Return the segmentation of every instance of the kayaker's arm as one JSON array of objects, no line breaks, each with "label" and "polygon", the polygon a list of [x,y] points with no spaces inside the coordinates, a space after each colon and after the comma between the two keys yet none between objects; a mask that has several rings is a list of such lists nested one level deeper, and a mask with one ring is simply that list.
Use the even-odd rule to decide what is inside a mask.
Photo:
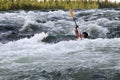
[{"label": "kayaker's arm", "polygon": [[75,29],[75,34],[77,38],[81,38],[81,35],[78,30],[78,26],[76,26]]}]

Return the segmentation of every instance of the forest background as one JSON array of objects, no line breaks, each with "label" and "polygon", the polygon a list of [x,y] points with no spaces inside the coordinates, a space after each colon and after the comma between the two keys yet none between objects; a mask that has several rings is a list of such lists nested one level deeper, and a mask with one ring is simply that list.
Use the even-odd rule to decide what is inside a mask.
[{"label": "forest background", "polygon": [[102,0],[45,0],[41,1],[35,0],[0,0],[0,11],[13,10],[22,10],[20,9],[25,10],[39,10],[54,9],[52,10],[56,9],[54,10],[58,9],[62,9],[66,10],[70,8],[75,9],[92,9],[107,8],[118,8],[120,7],[120,3],[108,1],[109,0],[100,1]]}]

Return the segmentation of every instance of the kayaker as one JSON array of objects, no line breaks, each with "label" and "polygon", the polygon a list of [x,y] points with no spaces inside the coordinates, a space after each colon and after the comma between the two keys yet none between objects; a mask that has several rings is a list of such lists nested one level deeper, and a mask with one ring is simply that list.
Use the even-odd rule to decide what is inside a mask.
[{"label": "kayaker", "polygon": [[76,26],[75,29],[75,34],[77,38],[82,38],[80,39],[85,38],[89,38],[88,33],[86,32],[81,33],[83,34],[79,33],[78,28],[78,26]]}]

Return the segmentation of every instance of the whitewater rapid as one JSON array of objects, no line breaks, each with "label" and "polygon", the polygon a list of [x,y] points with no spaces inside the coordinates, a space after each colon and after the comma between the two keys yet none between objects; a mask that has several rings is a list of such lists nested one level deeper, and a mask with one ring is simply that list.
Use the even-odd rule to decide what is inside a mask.
[{"label": "whitewater rapid", "polygon": [[81,68],[79,67],[92,68],[96,68],[94,67],[101,68],[118,68],[119,70],[119,66],[120,58],[119,60],[120,54],[119,56],[120,48],[120,38],[106,39],[99,38],[97,39],[74,40],[66,41],[62,41],[55,44],[52,44],[41,42],[42,38],[46,37],[48,35],[44,33],[40,33],[42,34],[37,34],[33,37],[29,39],[27,39],[27,38],[5,44],[0,44],[0,64],[1,64],[0,68],[10,68],[19,67],[25,65],[31,65],[38,64],[39,66],[40,67],[46,70],[46,69],[50,69],[72,68],[76,67]]},{"label": "whitewater rapid", "polygon": [[[91,39],[75,39],[74,35],[74,29],[75,25],[68,11],[59,10],[55,11],[16,11],[0,12],[0,80],[89,80],[87,79],[94,80],[98,80],[96,79],[103,80],[108,80],[112,79],[115,80],[119,80],[120,62],[120,15],[120,11],[116,9],[93,9],[91,10],[75,10],[74,13],[77,19],[77,23],[79,26],[79,31],[82,32],[86,31],[90,35]],[[115,77],[118,76],[117,78]]]}]

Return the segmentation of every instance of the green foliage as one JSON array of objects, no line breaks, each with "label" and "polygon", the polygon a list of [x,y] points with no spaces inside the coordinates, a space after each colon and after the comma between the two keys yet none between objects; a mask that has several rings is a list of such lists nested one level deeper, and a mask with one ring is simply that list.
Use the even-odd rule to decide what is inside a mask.
[{"label": "green foliage", "polygon": [[101,8],[111,8],[111,7],[115,8],[120,7],[120,3],[114,3],[106,2],[108,3],[104,2],[100,2],[91,0],[86,1],[84,0],[75,0],[77,1],[71,0],[63,0],[65,1],[61,0],[48,0],[50,1],[45,0],[41,2],[39,2],[36,0],[15,0],[17,1],[13,0],[0,0],[0,8],[1,12],[3,10],[16,10],[20,9],[29,10],[34,10],[39,9],[37,10],[52,9],[62,9],[66,10],[70,8],[75,9],[86,9]]}]

